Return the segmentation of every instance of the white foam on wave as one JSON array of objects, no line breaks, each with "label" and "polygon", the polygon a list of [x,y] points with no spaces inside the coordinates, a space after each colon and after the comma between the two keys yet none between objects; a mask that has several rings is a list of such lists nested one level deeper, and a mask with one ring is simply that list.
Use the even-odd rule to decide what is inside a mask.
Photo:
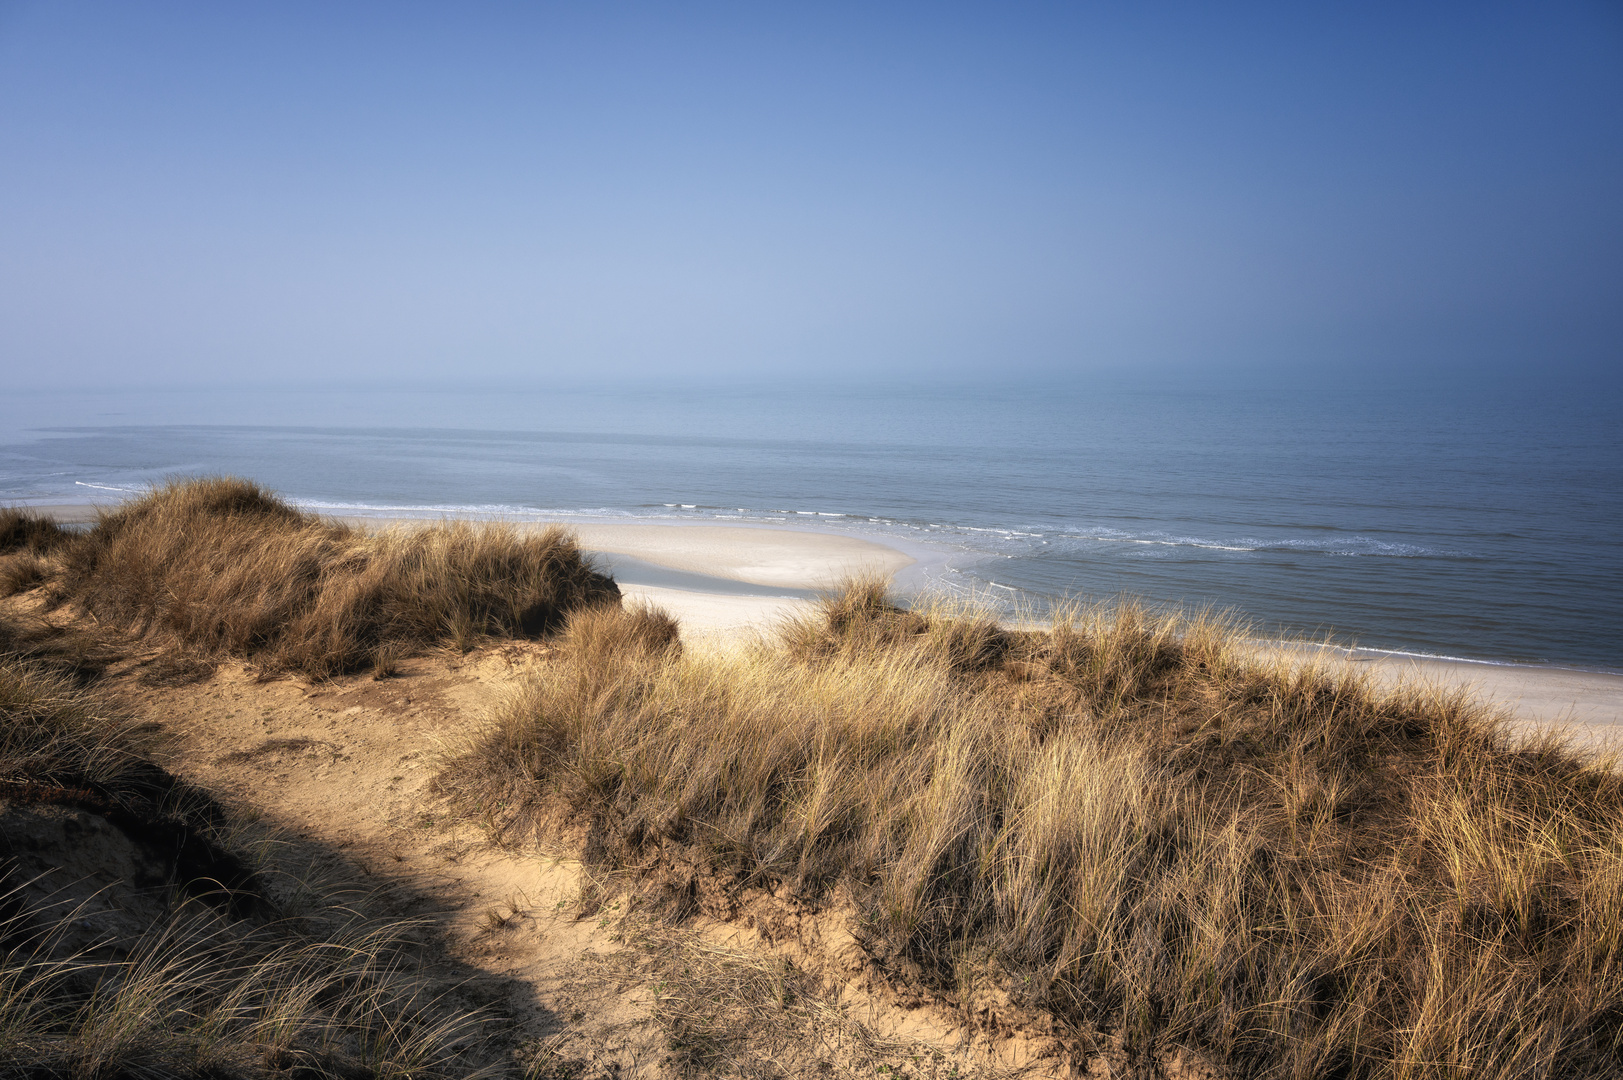
[{"label": "white foam on wave", "polygon": [[701,504],[670,502],[629,509],[606,507],[587,508],[541,507],[502,503],[480,504],[387,504],[308,499],[291,501],[298,506],[319,512],[369,516],[395,514],[418,515],[458,515],[530,519],[715,520],[733,522],[785,523],[791,520],[811,518],[874,528],[883,535],[916,537],[938,543],[953,544],[969,556],[988,557],[1034,554],[1041,550],[1062,551],[1069,545],[1118,545],[1142,548],[1191,549],[1238,555],[1294,552],[1335,557],[1385,557],[1389,558],[1470,557],[1469,553],[1383,540],[1356,534],[1329,538],[1301,537],[1217,539],[1160,532],[1137,533],[1108,527],[1039,529],[960,524],[944,521],[913,522],[877,515],[858,515],[813,509],[772,509],[707,507]]},{"label": "white foam on wave", "polygon": [[541,508],[509,504],[385,504],[307,499],[288,499],[290,503],[298,508],[324,513],[340,513],[364,516],[397,514],[414,515],[444,515],[512,518],[596,517],[632,517],[637,516],[624,511],[606,507],[591,509]]},{"label": "white foam on wave", "polygon": [[1192,538],[1164,538],[1075,533],[1066,533],[1065,538],[1105,543],[1133,544],[1149,546],[1182,547],[1243,553],[1261,550],[1256,547],[1221,543],[1213,541],[1204,541]]},{"label": "white foam on wave", "polygon": [[1326,539],[1297,537],[1271,538],[1240,537],[1228,541],[1158,533],[1134,534],[1108,529],[1084,531],[1068,531],[1058,534],[1059,539],[1084,542],[1202,549],[1242,554],[1248,553],[1291,552],[1340,557],[1430,558],[1470,558],[1471,553],[1384,540],[1357,534]]},{"label": "white foam on wave", "polygon": [[[1397,658],[1466,664],[1487,667],[1528,669],[1613,675],[1621,673],[1617,670],[1599,667],[1531,661],[1497,660],[1415,650],[1393,649],[1364,646],[1344,646],[1327,643],[1309,643],[1308,647],[1326,649],[1349,657],[1382,658]],[[1271,647],[1303,647],[1304,642],[1262,638],[1251,640],[1256,644]]]},{"label": "white foam on wave", "polygon": [[931,527],[944,528],[955,528],[966,532],[981,533],[1020,538],[1042,538],[1043,534],[1035,532],[1028,532],[1012,529],[985,527],[963,526],[942,526],[938,525]]}]

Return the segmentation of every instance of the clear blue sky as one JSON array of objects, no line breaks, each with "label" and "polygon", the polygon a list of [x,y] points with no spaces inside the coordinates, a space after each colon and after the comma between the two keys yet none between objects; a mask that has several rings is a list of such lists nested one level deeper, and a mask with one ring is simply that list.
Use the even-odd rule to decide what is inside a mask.
[{"label": "clear blue sky", "polygon": [[10,385],[474,381],[495,384],[684,377],[1040,378],[1099,370],[1553,370],[1581,378],[1623,369],[1623,5],[1600,0],[1507,4],[672,4],[0,3],[0,364]]}]

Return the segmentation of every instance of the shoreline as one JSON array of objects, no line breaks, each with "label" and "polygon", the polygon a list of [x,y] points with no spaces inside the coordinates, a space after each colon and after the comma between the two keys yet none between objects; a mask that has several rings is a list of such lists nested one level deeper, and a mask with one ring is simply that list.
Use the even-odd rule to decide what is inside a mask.
[{"label": "shoreline", "polygon": [[[614,573],[617,558],[626,572],[620,586],[625,597],[664,606],[700,639],[727,640],[768,633],[776,623],[808,610],[816,593],[855,573],[874,573],[893,578],[904,591],[930,585],[929,572],[944,565],[948,554],[919,545],[854,535],[829,525],[810,530],[799,524],[626,521],[622,519],[523,520],[426,514],[383,517],[324,514],[328,519],[367,528],[410,527],[446,520],[488,520],[530,529],[561,525],[575,532],[582,546]],[[1521,729],[1558,728],[1588,747],[1623,746],[1623,674],[1579,668],[1446,657],[1364,647],[1347,648],[1307,643],[1257,642],[1259,648],[1333,654],[1335,660],[1367,668],[1380,683],[1462,688],[1497,706]],[[94,522],[96,509],[116,503],[108,502],[31,506],[65,525]]]}]

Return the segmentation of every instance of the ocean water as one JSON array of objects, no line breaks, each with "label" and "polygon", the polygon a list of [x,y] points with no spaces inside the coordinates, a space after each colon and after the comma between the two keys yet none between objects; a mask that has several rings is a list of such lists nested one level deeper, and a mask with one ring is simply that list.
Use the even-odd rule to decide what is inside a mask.
[{"label": "ocean water", "polygon": [[249,476],[316,510],[370,513],[480,512],[512,517],[780,523],[890,538],[928,552],[930,585],[1014,604],[1130,594],[1155,603],[1238,609],[1265,634],[1333,634],[1343,643],[1471,659],[1623,670],[1623,396],[1616,387],[1478,383],[1289,385],[1265,380],[1116,380],[1033,387],[913,386],[571,390],[325,390],[19,393],[0,401],[0,502],[54,503],[122,495],[173,475],[222,472]]}]

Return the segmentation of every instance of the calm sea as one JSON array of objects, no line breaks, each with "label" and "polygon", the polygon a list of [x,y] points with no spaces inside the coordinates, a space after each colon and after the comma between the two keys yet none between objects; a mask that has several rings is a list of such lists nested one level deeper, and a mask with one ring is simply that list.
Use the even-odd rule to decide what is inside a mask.
[{"label": "calm sea", "polygon": [[11,395],[0,404],[0,501],[77,502],[135,491],[173,474],[230,473],[252,477],[315,509],[352,512],[475,511],[511,516],[790,523],[901,539],[939,553],[929,573],[936,586],[1031,603],[1128,593],[1155,602],[1240,609],[1266,632],[1333,633],[1366,646],[1467,658],[1623,670],[1623,397],[1615,386],[1374,385],[1290,386],[1260,380],[1203,384],[1119,380],[1054,387],[990,389],[976,386],[574,391],[206,391]]}]

